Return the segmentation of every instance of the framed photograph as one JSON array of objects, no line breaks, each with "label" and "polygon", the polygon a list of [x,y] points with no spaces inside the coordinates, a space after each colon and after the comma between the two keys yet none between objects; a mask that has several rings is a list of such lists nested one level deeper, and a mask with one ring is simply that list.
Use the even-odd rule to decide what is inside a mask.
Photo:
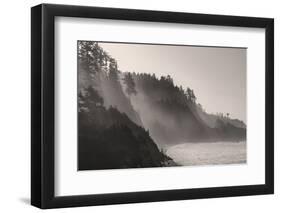
[{"label": "framed photograph", "polygon": [[52,208],[190,199],[267,194],[273,194],[274,187],[274,20],[270,18],[244,17],[170,12],[43,4],[31,8],[32,82],[31,204],[40,208]]}]

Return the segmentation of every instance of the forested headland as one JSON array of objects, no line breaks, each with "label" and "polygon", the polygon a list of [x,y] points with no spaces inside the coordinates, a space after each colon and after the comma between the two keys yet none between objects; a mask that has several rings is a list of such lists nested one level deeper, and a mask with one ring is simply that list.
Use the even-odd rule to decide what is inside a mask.
[{"label": "forested headland", "polygon": [[144,71],[140,73],[119,70],[117,61],[101,48],[97,42],[89,41],[78,41],[78,155],[78,164],[79,170],[126,168],[137,168],[169,166],[176,165],[171,158],[164,153],[163,148],[167,146],[186,142],[242,141],[246,139],[246,126],[243,121],[232,119],[229,114],[211,114],[207,113],[197,99],[195,92],[186,85],[175,85],[171,75],[158,77],[151,73]]}]

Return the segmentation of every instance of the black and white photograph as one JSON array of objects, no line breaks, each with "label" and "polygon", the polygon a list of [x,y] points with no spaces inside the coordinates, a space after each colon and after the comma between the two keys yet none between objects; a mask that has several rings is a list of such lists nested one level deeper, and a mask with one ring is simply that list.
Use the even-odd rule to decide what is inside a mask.
[{"label": "black and white photograph", "polygon": [[77,63],[78,89],[77,93],[78,115],[78,170],[91,170],[189,166],[209,166],[247,164],[247,78],[247,48],[243,47],[198,46],[192,45],[158,44],[105,42],[84,40],[77,40]]}]

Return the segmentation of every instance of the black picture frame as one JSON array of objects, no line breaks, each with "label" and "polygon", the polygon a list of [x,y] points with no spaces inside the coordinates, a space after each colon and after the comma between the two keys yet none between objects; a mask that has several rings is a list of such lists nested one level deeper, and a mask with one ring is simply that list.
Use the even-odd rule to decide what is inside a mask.
[{"label": "black picture frame", "polygon": [[[46,4],[42,4],[31,8],[31,113],[31,204],[42,209],[50,208],[71,207],[97,205],[131,203],[175,200],[205,198],[215,198],[220,197],[270,194],[274,193],[274,20],[270,18],[264,18],[232,16],[201,14],[155,11],[105,8],[99,7],[73,6]],[[264,28],[266,33],[265,63],[266,103],[265,169],[265,184],[259,185],[233,186],[191,189],[184,189],[156,191],[104,194],[63,196],[57,197],[54,194],[55,185],[54,154],[55,108],[54,61],[55,57],[54,50],[54,21],[57,16],[70,17],[94,18],[153,22],[229,26],[260,28]]]}]

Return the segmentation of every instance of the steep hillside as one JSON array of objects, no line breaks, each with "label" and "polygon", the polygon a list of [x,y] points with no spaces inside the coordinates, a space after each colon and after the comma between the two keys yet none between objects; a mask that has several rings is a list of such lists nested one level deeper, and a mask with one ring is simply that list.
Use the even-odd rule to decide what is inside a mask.
[{"label": "steep hillside", "polygon": [[88,42],[84,41],[79,43],[78,48],[78,61],[79,81],[78,90],[79,94],[78,99],[78,156],[78,169],[83,170],[104,169],[150,167],[158,167],[170,165],[175,165],[172,160],[160,151],[148,132],[142,127],[142,123],[138,114],[133,108],[129,98],[123,90],[120,77],[121,73],[118,69],[116,61],[110,57],[94,42]]},{"label": "steep hillside", "polygon": [[175,144],[184,142],[209,141],[234,141],[245,140],[246,136],[246,125],[241,121],[221,115],[214,115],[206,113],[198,103],[194,92],[188,87],[185,91],[181,86],[179,87],[173,83],[173,79],[169,76],[163,76],[159,79],[154,75],[142,73],[133,73],[132,75],[136,84],[137,93],[131,100],[134,107],[139,113],[145,127],[149,129],[152,136],[157,142],[159,144]]},{"label": "steep hillside", "polygon": [[127,168],[162,167],[172,160],[160,151],[150,136],[148,131],[146,131],[141,127],[132,122],[125,113],[120,113],[115,107],[109,107],[107,110],[103,105],[103,99],[99,95],[96,90],[90,87],[79,94],[79,131],[79,137],[78,150],[79,158],[78,169],[81,170],[106,169]]}]

